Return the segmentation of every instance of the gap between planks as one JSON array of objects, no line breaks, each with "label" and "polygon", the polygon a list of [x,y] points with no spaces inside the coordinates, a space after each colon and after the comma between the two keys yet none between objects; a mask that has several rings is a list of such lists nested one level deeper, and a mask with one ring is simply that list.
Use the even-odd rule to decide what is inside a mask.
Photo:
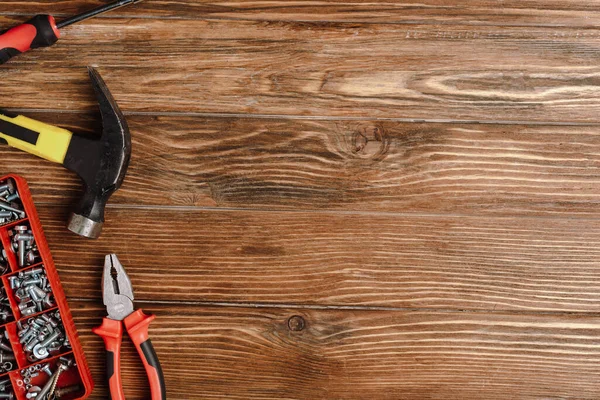
[{"label": "gap between planks", "polygon": [[[140,300],[135,300],[136,305],[139,308],[151,306],[165,306],[172,305],[188,307],[240,308],[263,309],[279,309],[312,310],[355,311],[373,312],[380,311],[392,312],[462,314],[466,313],[475,314],[492,314],[521,316],[534,315],[563,316],[600,317],[600,312],[595,312],[575,311],[571,312],[565,311],[538,311],[506,309],[461,309],[416,307],[396,307],[374,306],[348,305],[297,304],[289,303],[257,303],[227,302],[160,300],[156,301]],[[69,301],[96,304],[100,304],[103,300],[86,298],[73,297],[66,299]]]},{"label": "gap between planks", "polygon": [[[477,214],[471,213],[434,213],[412,212],[378,211],[346,210],[324,209],[307,209],[269,208],[271,209],[257,208],[213,207],[199,206],[180,206],[125,204],[112,204],[109,202],[106,206],[107,209],[119,210],[122,209],[168,211],[195,212],[237,212],[299,214],[309,213],[327,215],[383,216],[406,217],[415,218],[464,218],[481,217]],[[527,215],[516,214],[512,215],[493,215],[495,219],[511,220],[516,218],[521,219],[531,219],[540,221],[549,220],[574,220],[599,221],[600,217],[591,217],[588,215],[576,215],[578,214],[566,215],[559,214],[553,215]],[[59,208],[63,209],[65,204],[61,204],[46,202],[36,202],[36,206]]]},{"label": "gap between planks", "polygon": [[[235,118],[244,119],[285,120],[318,121],[385,121],[392,122],[421,124],[425,123],[434,124],[442,124],[457,125],[461,124],[486,125],[518,125],[541,126],[586,127],[600,127],[600,122],[581,122],[569,121],[565,122],[555,121],[511,120],[494,120],[446,119],[400,118],[378,117],[350,117],[318,115],[268,114],[240,113],[213,113],[191,112],[153,112],[131,111],[123,111],[124,116],[173,117],[220,118],[225,119]],[[58,114],[74,114],[87,115],[94,114],[89,110],[42,109],[30,108],[13,108],[8,107],[0,109],[9,112],[21,114],[35,113]]]},{"label": "gap between planks", "polygon": [[[207,16],[194,18],[190,17],[169,16],[120,15],[108,15],[106,16],[98,16],[94,19],[151,20],[182,21],[227,21],[281,23],[291,23],[322,25],[324,24],[337,25],[398,25],[402,26],[421,25],[429,25],[433,26],[443,24],[439,21],[416,20],[414,21],[396,21],[392,22],[360,20],[320,20],[300,19],[242,18]],[[455,22],[444,22],[443,26],[464,26],[510,28],[549,28],[572,29],[578,30],[584,28],[583,26],[570,26],[566,24],[533,24],[504,23],[506,24],[495,23],[460,21]],[[20,13],[2,12],[0,17],[17,17],[30,18],[36,15],[31,13]],[[69,18],[71,14],[52,13],[57,20]]]}]

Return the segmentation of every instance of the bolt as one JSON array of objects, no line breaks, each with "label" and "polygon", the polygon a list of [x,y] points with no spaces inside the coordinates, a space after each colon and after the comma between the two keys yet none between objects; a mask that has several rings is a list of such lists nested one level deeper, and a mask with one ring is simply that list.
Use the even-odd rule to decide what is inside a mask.
[{"label": "bolt", "polygon": [[83,388],[79,385],[74,385],[70,386],[67,386],[62,388],[58,388],[56,389],[54,394],[57,399],[64,397],[69,394],[74,394],[72,393],[80,392]]},{"label": "bolt", "polygon": [[48,293],[44,299],[43,303],[47,308],[51,308],[55,306],[54,300],[53,299],[51,293]]},{"label": "bolt", "polygon": [[20,343],[23,344],[27,343],[36,333],[37,332],[33,329],[28,329],[24,335],[20,338]]},{"label": "bolt", "polygon": [[41,371],[45,372],[48,376],[52,376],[53,373],[52,372],[48,363],[46,363],[41,369]]},{"label": "bolt", "polygon": [[8,202],[12,202],[18,199],[20,199],[20,196],[18,192],[15,192],[7,197],[6,200]]},{"label": "bolt", "polygon": [[7,201],[0,200],[0,208],[5,210],[14,212],[19,214],[20,216],[21,214],[24,215],[20,218],[23,218],[25,213],[22,210],[12,206],[13,203],[5,202]]},{"label": "bolt", "polygon": [[10,288],[14,290],[20,287],[20,282],[18,279],[18,277],[13,275],[8,278],[10,284]]},{"label": "bolt", "polygon": [[30,264],[28,265],[35,263],[36,258],[37,258],[36,254],[33,250],[29,250],[31,251],[28,251],[25,257],[27,264]]},{"label": "bolt", "polygon": [[43,290],[37,286],[28,286],[28,291],[32,299],[36,302],[43,300],[47,293]]},{"label": "bolt", "polygon": [[15,187],[15,183],[10,179],[8,179],[4,184],[0,185],[0,191],[7,191],[10,193],[14,193],[16,189]]},{"label": "bolt", "polygon": [[35,337],[33,338],[25,344],[24,349],[25,351],[30,352],[34,349],[33,348],[41,341],[37,338]]},{"label": "bolt", "polygon": [[26,287],[26,286],[37,285],[41,285],[42,283],[42,279],[40,278],[29,278],[31,279],[27,279],[21,282],[21,286]]},{"label": "bolt", "polygon": [[0,393],[0,398],[5,399],[14,399],[14,394],[11,392],[7,393]]},{"label": "bolt", "polygon": [[24,271],[20,271],[19,275],[24,277],[28,277],[34,275],[38,275],[44,272],[43,268],[34,268]]},{"label": "bolt", "polygon": [[32,307],[25,308],[25,309],[21,311],[22,315],[27,316],[29,316],[35,314],[37,311],[38,313],[36,306],[30,306]]},{"label": "bolt", "polygon": [[46,323],[53,327],[55,327],[58,325],[56,320],[51,317],[47,314],[42,314],[41,317]]},{"label": "bolt", "polygon": [[22,241],[17,241],[18,259],[18,263],[19,267],[23,267],[25,264],[25,254],[26,256],[25,247],[25,243]]}]

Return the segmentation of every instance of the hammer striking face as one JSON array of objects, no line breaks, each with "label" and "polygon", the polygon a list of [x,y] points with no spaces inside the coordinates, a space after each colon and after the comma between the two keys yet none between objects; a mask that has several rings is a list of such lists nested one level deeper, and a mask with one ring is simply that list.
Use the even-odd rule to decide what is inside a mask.
[{"label": "hammer striking face", "polygon": [[129,129],[125,119],[103,80],[95,69],[89,67],[89,74],[99,104],[103,128],[100,138],[94,139],[78,136],[67,130],[39,122],[25,117],[0,111],[0,138],[9,145],[51,161],[62,164],[68,169],[74,172],[82,179],[84,186],[84,194],[78,205],[72,212],[68,226],[70,230],[80,235],[91,238],[99,237],[104,221],[104,213],[106,204],[111,195],[120,187],[126,175],[131,153],[131,142]]}]

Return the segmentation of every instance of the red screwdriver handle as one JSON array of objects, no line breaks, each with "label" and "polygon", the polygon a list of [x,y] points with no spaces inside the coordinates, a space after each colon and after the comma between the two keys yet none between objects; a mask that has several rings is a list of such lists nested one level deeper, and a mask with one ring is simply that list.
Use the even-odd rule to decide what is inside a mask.
[{"label": "red screwdriver handle", "polygon": [[47,15],[38,15],[25,23],[8,30],[0,34],[0,65],[8,62],[12,57],[32,49],[43,47],[48,47],[56,43],[60,36],[60,33],[56,25],[55,19],[51,16]]},{"label": "red screwdriver handle", "polygon": [[151,400],[166,400],[166,387],[163,372],[159,361],[150,339],[149,338],[148,328],[151,322],[155,319],[154,315],[145,315],[142,310],[138,310],[126,317],[123,321],[130,337],[136,348],[147,373],[151,391]]},{"label": "red screwdriver handle", "polygon": [[104,340],[106,352],[106,370],[109,386],[111,396],[111,400],[125,400],[122,384],[120,369],[120,352],[123,332],[122,321],[112,320],[104,317],[102,325],[96,328],[91,331],[99,336]]}]

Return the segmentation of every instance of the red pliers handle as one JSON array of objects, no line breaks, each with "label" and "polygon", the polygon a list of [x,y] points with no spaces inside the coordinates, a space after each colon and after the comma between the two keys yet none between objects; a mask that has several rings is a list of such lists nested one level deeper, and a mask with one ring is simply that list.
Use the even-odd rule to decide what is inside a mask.
[{"label": "red pliers handle", "polygon": [[125,400],[122,385],[120,369],[120,354],[123,332],[123,323],[129,335],[136,348],[145,368],[148,378],[151,390],[151,400],[166,400],[166,388],[163,373],[159,361],[149,337],[148,331],[148,327],[155,318],[154,315],[145,315],[142,310],[137,310],[122,320],[123,321],[104,318],[101,326],[93,329],[93,332],[103,338],[107,354],[107,372],[111,397],[112,400]]}]

